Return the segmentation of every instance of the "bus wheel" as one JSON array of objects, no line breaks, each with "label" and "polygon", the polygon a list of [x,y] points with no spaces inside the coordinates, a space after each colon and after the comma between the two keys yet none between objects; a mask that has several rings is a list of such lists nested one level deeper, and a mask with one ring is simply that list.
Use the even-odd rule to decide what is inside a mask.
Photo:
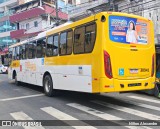
[{"label": "bus wheel", "polygon": [[45,96],[53,97],[51,96],[55,96],[55,90],[53,88],[53,84],[52,79],[50,75],[46,75],[44,78],[43,85],[45,94],[47,95]]}]

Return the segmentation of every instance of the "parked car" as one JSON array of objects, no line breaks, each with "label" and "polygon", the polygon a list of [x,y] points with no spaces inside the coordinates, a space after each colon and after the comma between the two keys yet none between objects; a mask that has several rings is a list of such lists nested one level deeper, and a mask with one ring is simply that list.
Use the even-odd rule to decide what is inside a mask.
[{"label": "parked car", "polygon": [[8,67],[9,66],[5,65],[0,64],[0,73],[8,73]]}]

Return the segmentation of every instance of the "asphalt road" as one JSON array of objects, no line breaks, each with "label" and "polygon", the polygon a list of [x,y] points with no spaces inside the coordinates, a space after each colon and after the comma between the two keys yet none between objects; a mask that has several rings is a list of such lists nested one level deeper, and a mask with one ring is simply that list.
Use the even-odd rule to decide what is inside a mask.
[{"label": "asphalt road", "polygon": [[[97,95],[93,94],[80,93],[76,92],[62,91],[55,97],[48,97],[43,94],[43,88],[41,87],[31,85],[23,84],[21,86],[17,86],[12,82],[7,79],[7,75],[0,74],[0,119],[4,122],[11,120],[23,120],[25,121],[30,120],[46,122],[46,126],[37,127],[18,126],[12,127],[4,126],[0,128],[5,129],[74,129],[72,128],[81,129],[97,129],[95,128],[104,129],[122,129],[126,128],[137,129],[144,129],[142,128],[153,129],[151,128],[159,129],[160,127],[156,126],[128,126],[129,122],[124,120],[130,120],[130,122],[134,122],[137,120],[141,120],[136,122],[142,122],[145,120],[156,120],[160,122],[160,99],[140,93],[128,93],[122,94],[114,93]],[[49,124],[54,125],[56,126],[48,126]],[[111,126],[112,125],[120,125],[118,126]],[[42,121],[43,120],[50,120],[48,121]],[[107,126],[108,122],[110,126]],[[123,124],[125,126],[119,126]]]}]

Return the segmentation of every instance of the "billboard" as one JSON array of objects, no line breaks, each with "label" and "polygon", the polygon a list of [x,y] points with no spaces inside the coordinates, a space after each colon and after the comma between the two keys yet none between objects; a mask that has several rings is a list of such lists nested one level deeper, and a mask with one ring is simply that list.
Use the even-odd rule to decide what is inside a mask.
[{"label": "billboard", "polygon": [[115,42],[123,43],[128,44],[147,44],[148,42],[149,32],[148,34],[149,28],[149,26],[147,22],[146,21],[134,18],[127,17],[121,16],[109,16],[109,28],[110,40],[114,41]]}]

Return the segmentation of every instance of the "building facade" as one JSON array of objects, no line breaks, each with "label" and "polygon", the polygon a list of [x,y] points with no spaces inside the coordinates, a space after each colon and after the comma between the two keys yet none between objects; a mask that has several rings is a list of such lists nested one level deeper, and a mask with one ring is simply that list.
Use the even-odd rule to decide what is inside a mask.
[{"label": "building facade", "polygon": [[72,19],[70,20],[75,21],[85,17],[89,15],[94,12],[94,13],[98,11],[104,11],[109,10],[109,6],[108,6],[110,2],[108,1],[110,0],[80,0],[79,2],[78,0],[78,4],[77,2],[74,8],[72,8],[69,12],[69,19]]},{"label": "building facade", "polygon": [[77,18],[85,17],[88,12],[88,10],[95,9],[97,8],[98,11],[98,9],[101,11],[115,11],[128,13],[142,16],[147,18],[153,21],[154,25],[155,39],[155,44],[160,43],[160,15],[159,17],[160,11],[160,5],[159,7],[160,1],[158,0],[77,0],[78,4],[71,10],[70,10],[69,14],[69,18],[73,20],[80,20]]},{"label": "building facade", "polygon": [[12,44],[16,42],[16,40],[11,39],[10,35],[10,31],[16,30],[16,26],[14,24],[10,23],[9,18],[10,15],[12,15],[14,10],[10,9],[13,7],[17,5],[18,5],[18,0],[0,0],[0,48],[1,50],[8,46],[8,45]]},{"label": "building facade", "polygon": [[123,0],[122,2],[118,4],[118,10],[119,12],[123,12],[130,13],[142,16],[147,18],[153,21],[154,25],[155,38],[155,42],[156,44],[160,43],[160,15],[159,17],[160,11],[160,5],[159,7],[160,1],[158,0]]},{"label": "building facade", "polygon": [[[53,1],[46,0],[40,1],[42,0],[32,0],[32,1],[22,4],[18,6],[14,7],[15,12],[14,14],[10,16],[10,22],[15,25],[17,26],[17,30],[11,32],[11,38],[20,41],[22,41],[26,39],[31,38],[35,36],[39,33],[48,29],[56,23],[56,9],[54,4]],[[63,11],[59,9],[58,12],[58,17],[61,22],[60,24],[65,22],[68,20],[68,16],[66,12],[61,12]]]}]

